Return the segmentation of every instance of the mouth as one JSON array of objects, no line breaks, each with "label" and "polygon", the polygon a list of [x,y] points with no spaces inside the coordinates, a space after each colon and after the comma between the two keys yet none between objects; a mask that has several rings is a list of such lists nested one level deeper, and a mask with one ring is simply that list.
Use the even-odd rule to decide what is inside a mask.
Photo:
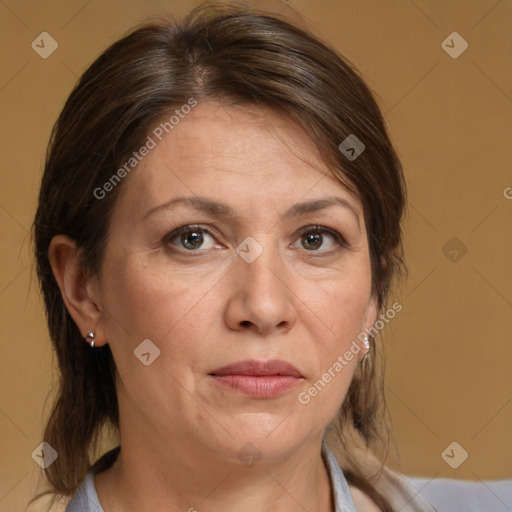
[{"label": "mouth", "polygon": [[304,378],[297,368],[289,363],[279,360],[271,360],[262,362],[253,360],[247,360],[230,364],[221,368],[215,370],[209,374],[218,384],[233,391],[242,393],[255,398],[272,398],[282,394],[295,387],[302,382]]}]

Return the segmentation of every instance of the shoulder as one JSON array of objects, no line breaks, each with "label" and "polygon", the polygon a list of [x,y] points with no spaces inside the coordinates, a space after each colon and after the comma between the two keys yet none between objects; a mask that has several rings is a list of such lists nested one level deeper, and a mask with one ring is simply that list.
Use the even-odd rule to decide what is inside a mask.
[{"label": "shoulder", "polygon": [[381,512],[381,510],[375,503],[371,498],[358,488],[354,486],[349,484],[349,489],[357,512]]},{"label": "shoulder", "polygon": [[388,498],[394,508],[398,508],[403,512],[436,512],[432,506],[403,476],[385,465],[382,469],[382,473],[376,486],[379,491]]},{"label": "shoulder", "polygon": [[94,485],[94,473],[91,471],[87,473],[86,477],[77,490],[75,494],[65,510],[65,512],[104,512],[99,502]]},{"label": "shoulder", "polygon": [[92,465],[85,478],[80,485],[64,512],[103,512],[96,490],[95,483],[95,478],[96,474],[106,470],[115,462],[120,452],[121,447],[119,445],[104,454]]},{"label": "shoulder", "polygon": [[[403,512],[435,512],[434,508],[426,501],[418,491],[399,474],[380,462],[369,450],[353,449],[353,457],[359,471],[377,492],[386,499],[393,510],[399,510]],[[357,512],[381,512],[380,508],[369,495],[356,486],[356,481],[346,481]],[[330,450],[328,455],[332,455],[331,462],[336,456]],[[341,466],[336,458],[336,466],[341,470]]]}]

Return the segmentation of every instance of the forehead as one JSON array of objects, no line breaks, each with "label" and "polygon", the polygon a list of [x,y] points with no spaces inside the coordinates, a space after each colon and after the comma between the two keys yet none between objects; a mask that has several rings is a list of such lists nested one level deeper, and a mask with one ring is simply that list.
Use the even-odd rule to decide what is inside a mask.
[{"label": "forehead", "polygon": [[210,101],[200,103],[159,139],[151,135],[157,144],[134,170],[125,184],[127,190],[122,194],[129,203],[131,209],[141,210],[180,195],[198,195],[219,198],[241,208],[249,201],[278,210],[283,203],[292,203],[303,198],[314,199],[338,192],[355,199],[343,185],[337,180],[324,162],[317,147],[296,121],[284,113],[251,105],[230,105]]}]

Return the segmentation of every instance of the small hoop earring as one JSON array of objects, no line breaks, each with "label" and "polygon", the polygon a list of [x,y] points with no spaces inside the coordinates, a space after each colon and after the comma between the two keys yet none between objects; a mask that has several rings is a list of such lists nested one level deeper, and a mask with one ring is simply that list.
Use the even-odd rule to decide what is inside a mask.
[{"label": "small hoop earring", "polygon": [[89,343],[91,348],[94,348],[95,344],[95,335],[94,331],[90,331],[86,336],[85,340]]}]

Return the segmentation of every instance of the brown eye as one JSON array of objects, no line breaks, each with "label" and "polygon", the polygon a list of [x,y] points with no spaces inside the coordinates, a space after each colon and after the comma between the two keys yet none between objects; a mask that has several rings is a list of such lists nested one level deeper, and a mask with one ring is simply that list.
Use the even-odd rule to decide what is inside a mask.
[{"label": "brown eye", "polygon": [[301,237],[302,244],[305,249],[312,250],[316,250],[322,246],[323,240],[322,234],[318,233],[307,233]]},{"label": "brown eye", "polygon": [[204,238],[203,233],[198,230],[194,230],[180,234],[180,242],[184,248],[193,250],[195,249],[199,249],[204,242]]},{"label": "brown eye", "polygon": [[212,234],[206,229],[199,226],[191,225],[185,225],[175,230],[164,237],[163,242],[174,246],[180,249],[188,251],[188,252],[208,250],[217,247],[216,241]]},{"label": "brown eye", "polygon": [[320,226],[308,226],[299,232],[299,238],[296,243],[300,243],[300,245],[295,247],[304,249],[310,252],[316,252],[321,254],[330,253],[341,247],[348,247],[347,243],[342,235],[336,231],[326,227]]}]

